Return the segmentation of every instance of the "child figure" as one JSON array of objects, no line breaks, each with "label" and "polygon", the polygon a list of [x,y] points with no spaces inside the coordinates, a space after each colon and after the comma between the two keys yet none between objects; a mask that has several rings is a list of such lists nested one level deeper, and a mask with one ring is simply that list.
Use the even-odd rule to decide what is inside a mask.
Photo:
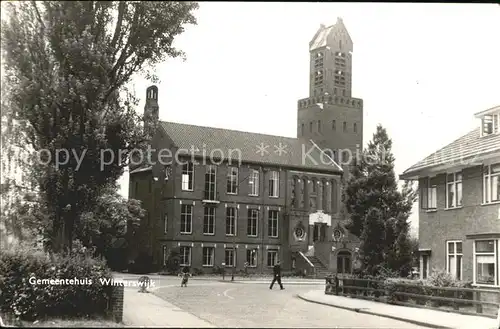
[{"label": "child figure", "polygon": [[181,274],[180,273],[181,278],[182,276],[181,287],[187,287],[188,279],[190,275],[189,270],[188,266],[184,267]]}]

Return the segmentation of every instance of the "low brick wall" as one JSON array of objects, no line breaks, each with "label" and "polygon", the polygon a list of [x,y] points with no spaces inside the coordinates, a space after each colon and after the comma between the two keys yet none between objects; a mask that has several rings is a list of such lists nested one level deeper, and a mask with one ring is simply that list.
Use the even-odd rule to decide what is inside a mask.
[{"label": "low brick wall", "polygon": [[111,299],[109,307],[110,315],[111,319],[117,323],[121,323],[123,319],[124,294],[124,285],[118,285],[112,287],[111,295]]}]

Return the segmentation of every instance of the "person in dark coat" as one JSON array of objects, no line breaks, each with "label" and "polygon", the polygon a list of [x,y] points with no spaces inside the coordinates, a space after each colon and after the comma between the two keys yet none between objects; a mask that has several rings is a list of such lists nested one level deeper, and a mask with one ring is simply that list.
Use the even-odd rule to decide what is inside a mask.
[{"label": "person in dark coat", "polygon": [[281,281],[281,268],[280,263],[281,262],[277,261],[273,268],[274,277],[269,288],[272,290],[274,283],[277,281],[279,285],[281,290],[285,289],[284,288]]}]

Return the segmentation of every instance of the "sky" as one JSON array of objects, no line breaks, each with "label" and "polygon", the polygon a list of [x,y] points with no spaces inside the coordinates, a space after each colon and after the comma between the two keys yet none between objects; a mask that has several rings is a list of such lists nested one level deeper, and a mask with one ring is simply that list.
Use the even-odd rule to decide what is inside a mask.
[{"label": "sky", "polygon": [[[370,140],[378,124],[383,124],[393,141],[396,174],[400,174],[410,166],[478,126],[473,114],[500,104],[500,43],[497,35],[500,30],[500,6],[492,4],[344,3],[272,3],[202,2],[195,14],[199,24],[186,27],[186,31],[175,40],[174,45],[186,53],[187,60],[171,59],[157,66],[159,94],[160,120],[224,128],[291,137],[296,137],[297,100],[309,96],[309,59],[308,44],[321,24],[332,25],[341,16],[354,43],[353,60],[352,96],[364,99],[364,144]],[[145,79],[135,78],[134,83],[136,92],[141,98],[139,110],[143,111],[146,89],[150,85]],[[128,197],[128,172],[120,179],[122,196]],[[411,218],[414,230],[418,223],[417,206]]]}]

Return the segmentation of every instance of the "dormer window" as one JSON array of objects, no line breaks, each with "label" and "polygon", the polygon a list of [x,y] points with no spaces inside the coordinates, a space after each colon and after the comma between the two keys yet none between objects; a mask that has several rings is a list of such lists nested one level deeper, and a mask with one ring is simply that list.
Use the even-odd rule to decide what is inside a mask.
[{"label": "dormer window", "polygon": [[499,133],[500,129],[500,114],[496,113],[498,114],[492,114],[484,115],[481,120],[482,121],[481,130],[481,136],[486,136]]}]

